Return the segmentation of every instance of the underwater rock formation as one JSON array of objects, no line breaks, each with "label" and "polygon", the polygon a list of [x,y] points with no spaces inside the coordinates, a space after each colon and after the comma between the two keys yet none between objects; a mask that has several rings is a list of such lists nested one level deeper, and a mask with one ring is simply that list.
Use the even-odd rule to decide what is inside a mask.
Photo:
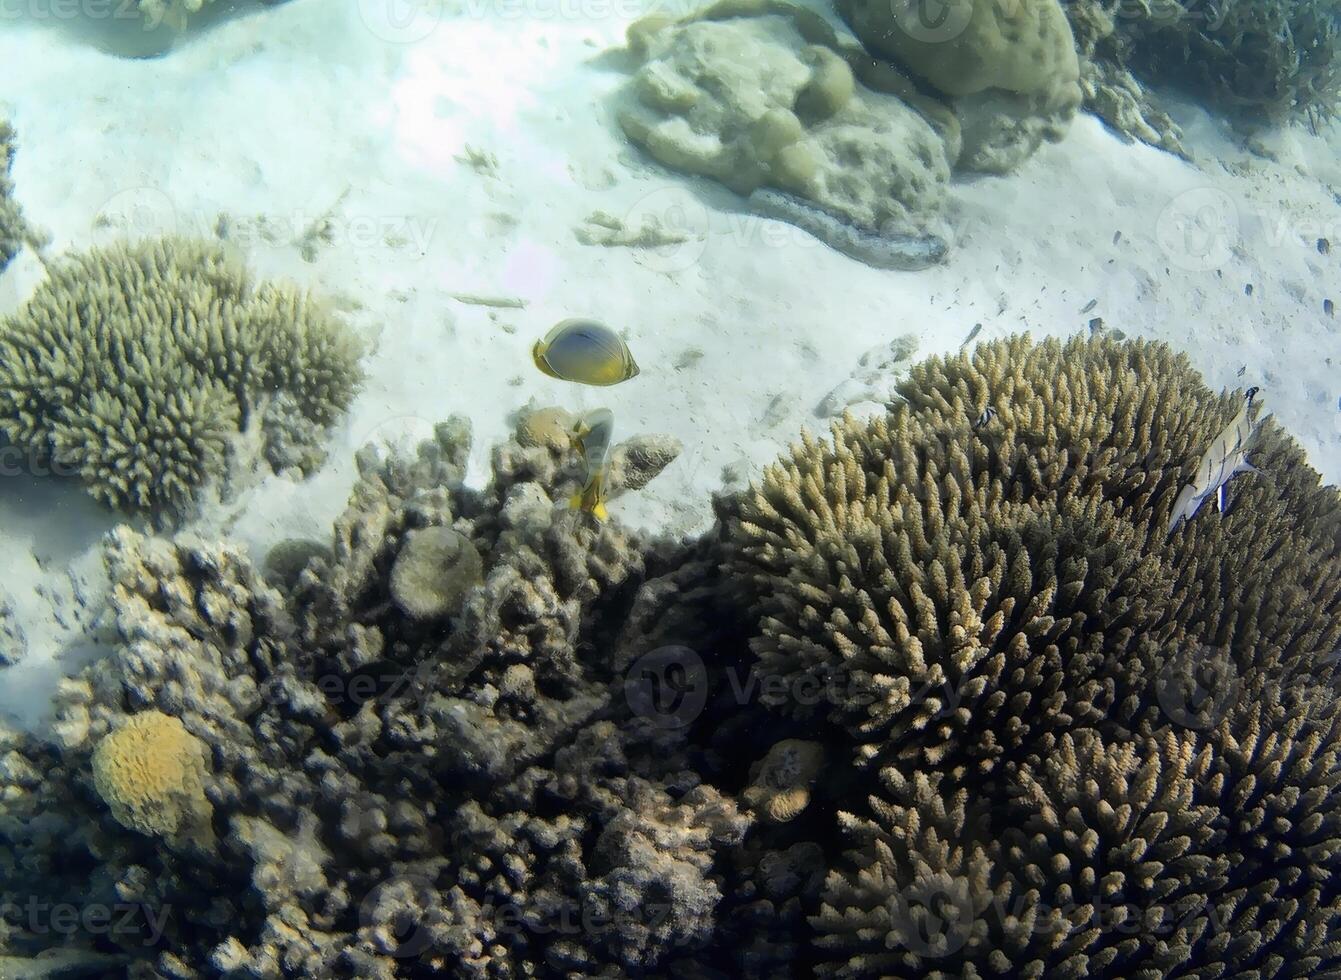
[{"label": "underwater rock formation", "polygon": [[850,42],[844,44],[813,14],[783,3],[720,3],[680,22],[654,17],[637,22],[629,30],[630,49],[643,62],[628,85],[617,116],[626,134],[658,161],[673,168],[713,178],[763,206],[764,213],[797,223],[838,249],[864,259],[886,241],[904,260],[886,258],[881,264],[913,268],[936,262],[945,252],[941,222],[950,170],[945,141],[933,121],[899,98],[868,86],[851,67],[862,55]]},{"label": "underwater rock formation", "polygon": [[[134,957],[144,976],[427,976],[1157,976],[1172,969],[1319,977],[1341,969],[1341,747],[1335,652],[1341,642],[1341,497],[1306,466],[1301,449],[1269,422],[1253,458],[1267,476],[1236,476],[1228,514],[1204,510],[1170,537],[1164,531],[1176,492],[1239,400],[1209,392],[1185,360],[1159,345],[1098,340],[1037,344],[1019,337],[913,367],[885,418],[836,424],[832,443],[807,437],[749,492],[717,498],[719,525],[694,542],[660,542],[563,507],[583,472],[563,412],[531,410],[492,455],[492,483],[480,490],[463,485],[471,432],[464,418],[445,421],[411,459],[359,453],[360,477],[329,543],[286,543],[271,584],[229,545],[116,531],[108,539],[110,655],[62,686],[50,739],[0,730],[0,910],[19,897],[133,907],[129,931],[99,937],[96,951]],[[169,717],[210,751],[201,782],[212,815],[209,845],[178,847],[123,827],[98,796],[93,754],[136,718]],[[433,620],[407,614],[395,597],[395,568],[417,541],[447,535],[479,556],[482,578]],[[4,912],[0,954],[31,957],[50,939]]]},{"label": "underwater rock formation", "polygon": [[962,128],[963,150],[953,162],[957,169],[1006,174],[1035,151],[1042,141],[1061,139],[1080,104],[1079,70],[1074,39],[1061,4],[1054,0],[953,0],[937,6],[934,18],[924,5],[897,0],[839,0],[836,7],[870,53],[903,68],[949,99]]},{"label": "underwater rock formation", "polygon": [[[108,505],[164,523],[188,515],[203,485],[224,475],[243,429],[255,427],[283,434],[282,459],[312,465],[323,457],[318,444],[297,453],[296,442],[316,439],[346,409],[362,379],[360,343],[320,303],[285,285],[254,284],[245,267],[212,243],[167,239],[97,250],[59,262],[22,310],[0,323],[0,430],[15,444],[41,458],[55,472],[79,477],[93,496]],[[272,397],[288,412],[288,423],[263,425]]]}]

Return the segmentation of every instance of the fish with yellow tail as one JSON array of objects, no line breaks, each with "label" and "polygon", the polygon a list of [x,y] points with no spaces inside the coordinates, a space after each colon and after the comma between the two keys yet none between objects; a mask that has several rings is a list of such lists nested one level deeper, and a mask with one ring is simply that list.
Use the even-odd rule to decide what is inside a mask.
[{"label": "fish with yellow tail", "polygon": [[557,379],[594,386],[609,386],[618,384],[637,376],[641,372],[624,340],[610,328],[596,321],[587,319],[566,319],[554,326],[545,337],[535,344],[532,351],[535,364],[542,373]]},{"label": "fish with yellow tail", "polygon": [[606,409],[597,409],[583,415],[574,428],[573,436],[585,460],[586,466],[584,487],[570,498],[570,507],[592,514],[599,521],[605,522],[609,517],[605,504],[606,484],[608,472],[609,454],[612,441],[614,420],[612,412]]},{"label": "fish with yellow tail", "polygon": [[1247,459],[1247,454],[1253,450],[1260,427],[1266,416],[1260,414],[1254,419],[1255,400],[1261,389],[1255,386],[1247,389],[1242,407],[1236,416],[1214,440],[1201,459],[1192,482],[1184,487],[1175,502],[1167,531],[1170,536],[1180,523],[1193,517],[1205,499],[1214,493],[1218,512],[1224,513],[1227,506],[1227,484],[1237,474],[1246,472],[1261,473]]}]

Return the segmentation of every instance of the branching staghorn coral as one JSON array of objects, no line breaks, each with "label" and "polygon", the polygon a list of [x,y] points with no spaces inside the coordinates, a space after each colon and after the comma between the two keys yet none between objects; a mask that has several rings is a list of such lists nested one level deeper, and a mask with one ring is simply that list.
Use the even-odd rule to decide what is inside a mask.
[{"label": "branching staghorn coral", "polygon": [[[1264,976],[1314,976],[1341,967],[1335,944],[1341,921],[1341,824],[1331,800],[1340,772],[1333,651],[1341,640],[1341,503],[1278,428],[1267,426],[1258,460],[1270,477],[1231,484],[1234,507],[1166,540],[1163,521],[1189,468],[1237,408],[1238,398],[1207,392],[1184,359],[1157,345],[1093,340],[1036,344],[1019,337],[914,368],[886,419],[835,425],[832,445],[806,438],[732,514],[731,567],[753,583],[759,670],[790,682],[821,676],[815,704],[782,697],[773,705],[809,725],[828,721],[848,735],[856,769],[878,774],[867,801],[850,795],[839,807],[852,852],[835,862],[812,922],[820,951],[815,970],[839,977],[1161,976],[1181,964],[1215,973],[1254,969]],[[1189,700],[1182,668],[1216,668],[1216,682]]]},{"label": "branching staghorn coral", "polygon": [[[901,399],[886,418],[834,426],[834,445],[807,439],[769,473],[741,510],[732,567],[755,585],[761,634],[755,645],[765,671],[781,677],[822,680],[833,695],[822,705],[796,708],[839,723],[872,754],[987,771],[1012,754],[1041,752],[1040,735],[1111,717],[1136,730],[1158,712],[1150,687],[1161,664],[1182,647],[1231,647],[1239,669],[1281,674],[1310,669],[1341,640],[1341,583],[1315,571],[1338,562],[1336,492],[1321,488],[1298,447],[1269,425],[1260,451],[1271,480],[1238,480],[1231,490],[1237,502],[1228,517],[1203,519],[1166,544],[1163,527],[1178,485],[1234,410],[1233,396],[1211,396],[1182,358],[1155,344],[1039,343],[1017,339],[979,347],[974,357],[922,363],[897,389]],[[973,424],[988,407],[997,413],[986,425]],[[1262,602],[1268,588],[1282,601]],[[1287,539],[1291,549],[1264,546]]]},{"label": "branching staghorn coral", "polygon": [[[241,428],[263,427],[270,398],[279,398],[289,414],[301,416],[316,437],[346,409],[362,379],[359,342],[316,301],[287,286],[253,283],[245,268],[216,244],[166,239],[91,251],[58,264],[23,309],[0,325],[0,429],[12,442],[48,461],[56,472],[80,477],[94,497],[109,505],[162,522],[188,515],[203,484],[223,476]],[[285,428],[286,450],[292,455],[293,426]],[[317,447],[309,447],[309,461],[321,458]]]}]

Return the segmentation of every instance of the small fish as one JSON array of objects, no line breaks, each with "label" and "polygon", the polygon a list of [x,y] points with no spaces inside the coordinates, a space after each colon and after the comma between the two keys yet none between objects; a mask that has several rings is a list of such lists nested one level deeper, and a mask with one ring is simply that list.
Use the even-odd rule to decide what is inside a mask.
[{"label": "small fish", "polygon": [[596,386],[611,386],[639,375],[639,369],[627,345],[612,329],[596,321],[584,319],[566,319],[553,327],[545,337],[533,346],[533,359],[538,369],[548,376],[562,380]]},{"label": "small fish", "polygon": [[989,406],[982,411],[973,423],[972,428],[977,430],[985,426],[997,417],[998,413],[996,409]]},{"label": "small fish", "polygon": [[1227,507],[1227,484],[1235,475],[1245,472],[1260,473],[1246,458],[1252,450],[1261,424],[1266,417],[1260,415],[1255,421],[1251,417],[1254,401],[1260,390],[1257,386],[1247,388],[1242,409],[1229,424],[1214,440],[1201,459],[1193,480],[1182,489],[1175,503],[1166,534],[1171,535],[1180,523],[1193,517],[1204,500],[1214,492],[1218,511],[1224,513]]},{"label": "small fish", "polygon": [[599,521],[606,521],[610,517],[605,505],[606,483],[608,471],[608,459],[613,433],[613,415],[608,409],[597,409],[585,414],[574,427],[573,435],[586,461],[585,483],[581,491],[571,497],[569,503],[570,507],[590,513]]}]

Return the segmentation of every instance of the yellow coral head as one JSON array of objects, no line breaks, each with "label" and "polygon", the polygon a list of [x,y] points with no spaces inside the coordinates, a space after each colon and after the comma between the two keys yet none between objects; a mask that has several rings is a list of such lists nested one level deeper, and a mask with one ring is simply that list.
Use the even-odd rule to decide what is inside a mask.
[{"label": "yellow coral head", "polygon": [[161,838],[192,837],[212,837],[209,824],[212,809],[202,790],[207,758],[206,745],[188,731],[179,719],[152,709],[130,717],[120,728],[104,737],[94,751],[91,762],[94,786],[118,823],[130,830]]}]

